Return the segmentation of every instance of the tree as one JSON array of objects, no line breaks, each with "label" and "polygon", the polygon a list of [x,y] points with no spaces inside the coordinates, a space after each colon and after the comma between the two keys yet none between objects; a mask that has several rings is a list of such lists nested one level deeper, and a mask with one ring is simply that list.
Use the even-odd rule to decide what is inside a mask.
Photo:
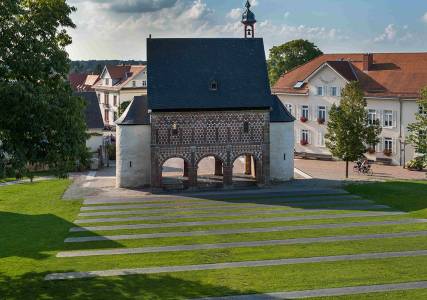
[{"label": "tree", "polygon": [[408,141],[413,145],[417,153],[419,153],[421,158],[424,162],[427,162],[427,86],[420,90],[420,97],[417,102],[420,108],[419,112],[416,115],[416,122],[408,125],[408,129],[409,133]]},{"label": "tree", "polygon": [[330,111],[328,124],[327,125],[328,132],[325,136],[326,141],[326,145],[334,157],[340,158],[346,162],[346,178],[348,178],[349,161],[354,161],[361,157],[366,152],[367,146],[376,145],[379,141],[379,135],[382,131],[378,120],[373,124],[368,124],[368,116],[365,109],[366,103],[363,92],[360,87],[358,82],[354,81],[347,84],[343,90],[339,106],[333,105]]},{"label": "tree", "polygon": [[69,15],[76,9],[67,5],[66,0],[2,0],[0,6],[0,157],[3,161],[1,165],[6,165],[18,174],[28,173],[28,165],[37,163],[45,164],[56,170],[58,175],[64,175],[79,160],[86,154],[86,127],[84,117],[84,100],[74,96],[67,80],[69,68],[69,59],[65,47],[71,44],[71,39],[65,29],[75,27]]},{"label": "tree", "polygon": [[129,105],[130,103],[130,101],[125,101],[121,103],[119,107],[119,116],[121,116],[125,111]]},{"label": "tree", "polygon": [[275,46],[269,50],[269,58],[267,62],[270,81],[270,85],[274,85],[277,81],[284,73],[293,69],[323,54],[323,52],[314,44],[307,40],[300,39],[291,41],[279,46]]}]

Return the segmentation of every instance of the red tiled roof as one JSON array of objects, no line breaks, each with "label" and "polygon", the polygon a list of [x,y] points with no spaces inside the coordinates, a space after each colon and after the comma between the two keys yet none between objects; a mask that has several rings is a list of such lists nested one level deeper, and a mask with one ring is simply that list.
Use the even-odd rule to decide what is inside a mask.
[{"label": "red tiled roof", "polygon": [[[146,65],[117,65],[115,66],[111,65],[107,65],[106,68],[112,79],[116,80],[114,84],[114,87],[121,86],[119,85],[125,84],[128,82],[134,77],[146,69]],[[101,85],[102,83],[97,81],[97,85]]]},{"label": "red tiled roof", "polygon": [[360,83],[364,91],[366,96],[381,97],[395,97],[414,98],[418,97],[420,89],[427,85],[427,53],[374,53],[373,56],[373,63],[367,72],[363,70],[363,62],[364,54],[325,54],[299,67],[284,74],[273,87],[273,92],[278,93],[284,93],[303,94],[307,93],[307,89],[303,87],[302,89],[295,89],[294,86],[298,81],[303,81],[325,63],[327,63],[345,78],[348,80],[353,80],[350,71],[350,66],[354,71],[355,75]]},{"label": "red tiled roof", "polygon": [[72,73],[68,75],[68,80],[73,91],[78,91],[80,86],[84,84],[86,80],[87,74],[85,73]]}]

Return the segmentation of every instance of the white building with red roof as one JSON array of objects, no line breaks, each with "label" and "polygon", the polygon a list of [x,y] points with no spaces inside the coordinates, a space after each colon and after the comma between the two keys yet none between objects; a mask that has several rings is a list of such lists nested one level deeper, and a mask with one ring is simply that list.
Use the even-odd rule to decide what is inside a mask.
[{"label": "white building with red roof", "polygon": [[272,90],[297,119],[295,123],[295,150],[297,155],[321,158],[331,158],[330,153],[325,145],[325,137],[328,119],[328,112],[333,104],[339,104],[341,90],[349,81],[358,81],[363,89],[367,102],[367,108],[370,121],[379,120],[382,127],[381,140],[379,144],[372,148],[367,157],[378,162],[402,165],[416,155],[414,149],[405,143],[408,133],[407,126],[415,121],[415,114],[420,110],[416,101],[419,96],[420,89],[427,85],[427,53],[376,53],[374,54],[325,54],[282,75]]},{"label": "white building with red roof", "polygon": [[93,87],[97,94],[105,126],[113,126],[115,121],[119,116],[119,106],[124,102],[129,102],[136,96],[147,95],[147,77],[146,66],[142,65],[124,65],[114,66],[106,65],[99,79]]}]

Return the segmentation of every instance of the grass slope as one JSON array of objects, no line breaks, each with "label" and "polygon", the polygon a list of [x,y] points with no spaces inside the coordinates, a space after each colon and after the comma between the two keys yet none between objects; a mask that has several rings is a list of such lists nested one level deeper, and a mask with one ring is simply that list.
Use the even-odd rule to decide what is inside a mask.
[{"label": "grass slope", "polygon": [[[182,299],[200,297],[314,289],[427,280],[427,257],[418,257],[322,263],[253,268],[240,268],[205,271],[174,273],[49,282],[43,280],[44,276],[53,272],[67,272],[116,268],[133,268],[149,266],[179,265],[236,261],[348,254],[389,251],[402,251],[427,249],[427,238],[383,239],[336,243],[224,249],[168,253],[94,257],[65,259],[55,257],[57,252],[76,248],[62,241],[70,235],[69,230],[79,211],[82,201],[63,201],[59,199],[70,182],[66,180],[53,180],[41,182],[0,188],[0,299],[22,300],[31,299]],[[343,234],[356,234],[372,232],[394,232],[426,229],[424,225],[401,225],[397,226],[350,229],[312,230],[261,235],[208,236],[199,238],[161,239],[150,241],[111,241],[105,244],[98,244],[108,248],[153,245],[250,240]],[[369,198],[411,212],[417,216],[423,216],[425,206],[416,197],[425,197],[426,184],[415,182],[409,186],[398,188],[391,186],[350,186],[349,190],[362,194]],[[425,299],[425,290],[392,293],[391,299]],[[368,299],[386,299],[385,292],[374,295],[360,295]],[[378,189],[383,189],[382,193],[394,193],[392,197],[382,197]],[[88,243],[90,249],[98,248],[96,243]],[[359,218],[358,221],[388,218]],[[310,220],[291,224],[310,224]],[[314,223],[332,222],[325,220],[318,220]],[[273,226],[278,225],[273,223],[260,226]],[[363,299],[356,296],[347,299]],[[391,219],[402,217],[394,215]],[[81,249],[86,247],[80,246],[75,249]],[[334,220],[338,223],[345,220]]]}]

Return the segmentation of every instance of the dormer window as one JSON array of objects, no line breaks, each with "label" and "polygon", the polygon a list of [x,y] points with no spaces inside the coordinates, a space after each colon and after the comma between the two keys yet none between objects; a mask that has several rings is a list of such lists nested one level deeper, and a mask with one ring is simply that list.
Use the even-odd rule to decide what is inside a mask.
[{"label": "dormer window", "polygon": [[136,81],[132,81],[132,86],[135,87],[136,87]]},{"label": "dormer window", "polygon": [[216,80],[212,80],[210,83],[209,88],[211,91],[217,91],[218,89],[218,82]]},{"label": "dormer window", "polygon": [[295,89],[299,89],[302,88],[303,84],[304,86],[304,81],[298,81],[294,86]]},{"label": "dormer window", "polygon": [[107,77],[105,80],[105,85],[109,86],[107,85],[111,84],[109,83],[109,79]]}]

